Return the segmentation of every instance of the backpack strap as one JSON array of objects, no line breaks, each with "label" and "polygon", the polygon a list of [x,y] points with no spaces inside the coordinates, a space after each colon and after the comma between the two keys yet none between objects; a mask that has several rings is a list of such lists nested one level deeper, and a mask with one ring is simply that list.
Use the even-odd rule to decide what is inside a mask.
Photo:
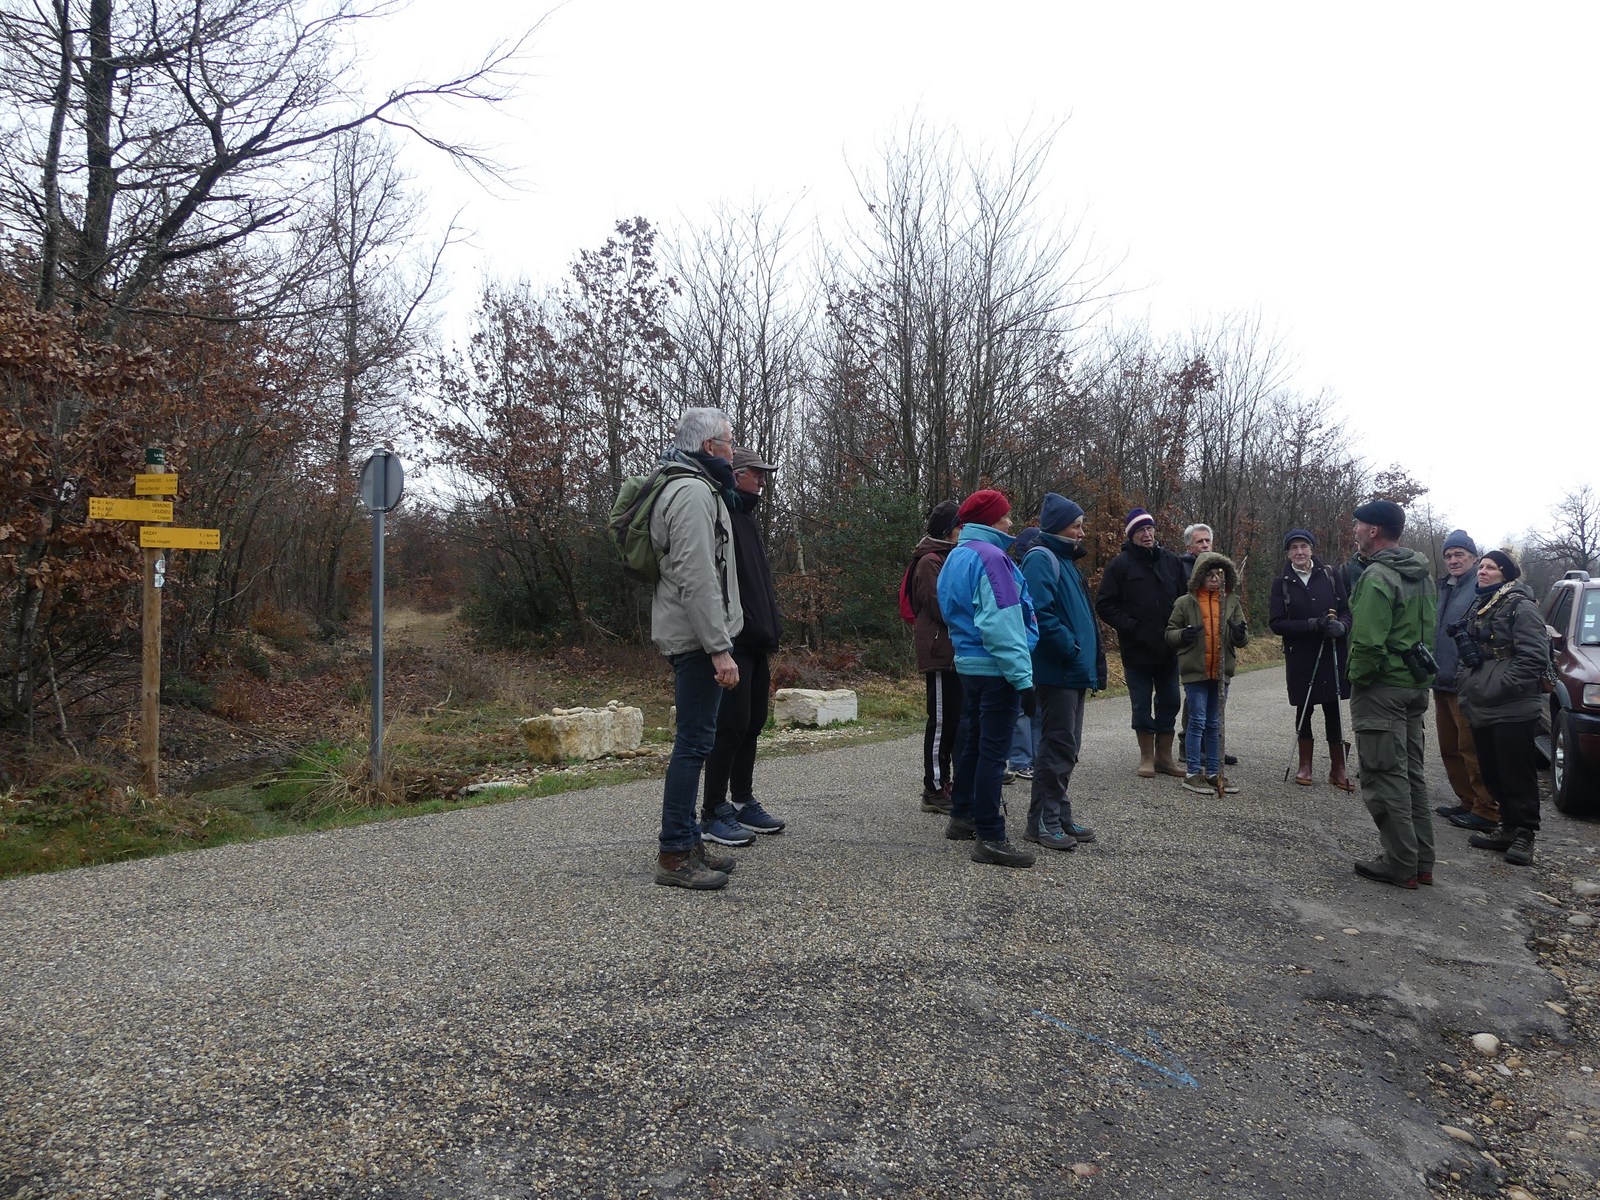
[{"label": "backpack strap", "polygon": [[1055,553],[1046,546],[1036,545],[1029,548],[1022,558],[1025,563],[1034,553],[1042,553],[1047,556],[1052,568],[1054,579],[1058,581],[1061,575],[1061,567],[1059,559]]}]

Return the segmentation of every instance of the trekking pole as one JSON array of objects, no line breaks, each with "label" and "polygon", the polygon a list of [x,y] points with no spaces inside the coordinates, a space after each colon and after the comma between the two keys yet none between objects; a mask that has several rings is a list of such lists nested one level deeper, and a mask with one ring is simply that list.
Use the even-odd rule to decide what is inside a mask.
[{"label": "trekking pole", "polygon": [[[1336,703],[1341,719],[1341,740],[1345,750],[1345,772],[1347,781],[1350,775],[1350,767],[1351,757],[1355,745],[1345,732],[1344,713],[1342,701],[1340,697],[1341,685],[1341,672],[1337,642],[1334,647],[1335,687]],[[1354,785],[1348,784],[1342,790],[1355,791]]]},{"label": "trekking pole", "polygon": [[[1320,667],[1320,661],[1328,639],[1324,638],[1319,641],[1318,653],[1315,658],[1306,693],[1302,703],[1298,710],[1299,718],[1303,725],[1296,723],[1297,739],[1309,735],[1309,701],[1315,685],[1317,673]],[[1291,767],[1285,767],[1284,782],[1288,781]],[[1336,672],[1336,697],[1337,695],[1337,670]]]}]

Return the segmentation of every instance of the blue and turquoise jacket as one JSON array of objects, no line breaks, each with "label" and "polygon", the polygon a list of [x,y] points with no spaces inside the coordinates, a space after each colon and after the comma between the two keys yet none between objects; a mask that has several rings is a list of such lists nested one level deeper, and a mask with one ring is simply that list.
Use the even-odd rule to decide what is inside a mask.
[{"label": "blue and turquoise jacket", "polygon": [[953,644],[955,669],[960,674],[1002,676],[1018,691],[1033,686],[1031,653],[1038,640],[1038,624],[1024,578],[1005,552],[1015,539],[987,525],[972,523],[963,525],[957,546],[948,556],[938,578],[938,601]]},{"label": "blue and turquoise jacket", "polygon": [[1098,690],[1106,686],[1105,658],[1100,640],[1098,625],[1083,577],[1074,562],[1085,553],[1082,547],[1053,534],[1040,534],[1037,546],[1024,556],[1021,570],[1036,608],[1040,636],[1033,654],[1035,684],[1052,687]]}]

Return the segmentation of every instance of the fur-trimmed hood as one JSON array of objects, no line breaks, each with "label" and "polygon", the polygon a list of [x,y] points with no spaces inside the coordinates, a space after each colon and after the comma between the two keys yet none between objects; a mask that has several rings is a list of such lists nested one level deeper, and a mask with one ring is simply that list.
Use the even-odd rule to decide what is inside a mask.
[{"label": "fur-trimmed hood", "polygon": [[1238,578],[1236,567],[1228,557],[1218,552],[1209,551],[1202,554],[1196,559],[1189,581],[1189,592],[1196,595],[1203,588],[1205,579],[1210,571],[1219,567],[1224,570],[1224,593],[1230,594],[1237,590]]}]

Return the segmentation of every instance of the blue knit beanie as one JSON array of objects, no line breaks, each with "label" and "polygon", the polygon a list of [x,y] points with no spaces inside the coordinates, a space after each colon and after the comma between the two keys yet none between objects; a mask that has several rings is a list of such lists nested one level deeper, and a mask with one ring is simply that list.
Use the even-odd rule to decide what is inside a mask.
[{"label": "blue knit beanie", "polygon": [[1464,530],[1457,529],[1450,532],[1446,538],[1441,549],[1441,553],[1453,548],[1463,549],[1473,556],[1478,557],[1479,553],[1474,541]]},{"label": "blue knit beanie", "polygon": [[1137,507],[1129,511],[1125,520],[1125,536],[1130,537],[1139,526],[1145,524],[1156,525],[1154,517],[1145,509],[1141,507]]},{"label": "blue knit beanie", "polygon": [[1316,545],[1316,538],[1310,531],[1299,527],[1289,530],[1285,535],[1283,541],[1283,548],[1287,551],[1291,542],[1298,539],[1305,540],[1314,550]]},{"label": "blue knit beanie", "polygon": [[1084,510],[1073,501],[1053,492],[1047,492],[1044,498],[1040,512],[1039,527],[1045,533],[1055,534],[1071,525],[1084,515]]}]

